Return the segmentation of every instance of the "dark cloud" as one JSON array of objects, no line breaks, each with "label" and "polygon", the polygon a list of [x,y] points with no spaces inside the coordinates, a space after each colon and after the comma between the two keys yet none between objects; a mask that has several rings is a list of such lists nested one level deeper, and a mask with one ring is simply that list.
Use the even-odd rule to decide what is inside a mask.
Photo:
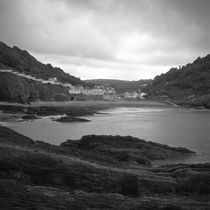
[{"label": "dark cloud", "polygon": [[0,39],[10,45],[15,45],[28,50],[38,56],[44,62],[52,60],[56,65],[63,66],[66,71],[76,73],[77,76],[86,77],[89,72],[91,77],[97,77],[103,71],[110,72],[103,75],[107,77],[126,77],[130,74],[130,79],[140,77],[138,78],[149,76],[150,78],[172,66],[182,65],[191,61],[199,56],[203,56],[209,52],[210,46],[210,18],[209,13],[210,5],[210,1],[206,0],[129,0],[108,0],[104,1],[92,0],[39,0],[35,1],[21,0],[16,0],[10,1],[0,0]]}]

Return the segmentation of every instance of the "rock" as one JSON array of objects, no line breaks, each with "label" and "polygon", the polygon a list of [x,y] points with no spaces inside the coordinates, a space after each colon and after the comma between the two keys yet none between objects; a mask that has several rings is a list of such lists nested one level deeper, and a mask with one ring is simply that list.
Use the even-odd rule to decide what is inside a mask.
[{"label": "rock", "polygon": [[106,108],[108,108],[103,105],[99,105],[95,106],[93,105],[89,106],[85,106],[85,105],[80,107],[76,106],[72,106],[62,105],[57,104],[56,106],[30,106],[29,105],[27,114],[35,114],[41,116],[57,115],[61,115],[65,114],[68,116],[77,117],[89,115],[92,115],[98,112],[98,110],[101,110]]},{"label": "rock", "polygon": [[34,143],[33,140],[28,137],[25,136],[6,127],[0,126],[0,143],[12,144],[23,145],[30,145]]},{"label": "rock", "polygon": [[22,116],[22,119],[25,120],[31,120],[40,119],[40,118],[34,115],[26,115]]},{"label": "rock", "polygon": [[121,180],[121,185],[122,189],[121,193],[126,196],[134,197],[138,197],[140,196],[138,180],[138,176],[136,175],[125,174]]},{"label": "rock", "polygon": [[[159,155],[151,155],[152,159],[156,157],[161,157],[168,158],[161,153],[165,153],[170,157],[170,152],[180,154],[188,152],[188,150],[173,148],[158,144],[144,141],[131,137],[109,136],[90,136],[84,137],[78,142],[69,140],[61,146],[55,146],[39,141],[34,141],[8,128],[0,127],[0,194],[1,209],[40,209],[123,209],[127,210],[131,209],[135,210],[142,209],[173,209],[210,209],[209,195],[210,197],[209,184],[210,164],[178,164],[153,167],[151,165],[143,166],[136,163],[136,156],[147,149],[147,153],[151,152],[153,153],[159,151]],[[119,160],[117,155],[124,154],[125,148],[130,157],[125,161]],[[112,154],[109,160],[109,154]]]},{"label": "rock", "polygon": [[[210,164],[208,163],[206,164],[187,165],[183,165],[181,164],[175,165],[175,168],[171,169],[172,171],[171,173],[174,178],[175,176],[175,178],[179,184],[179,189],[177,189],[181,192],[184,192],[197,193],[205,195],[206,194],[210,194]],[[169,168],[172,167],[174,166],[169,166]]]},{"label": "rock", "polygon": [[75,141],[68,140],[60,145],[63,147],[65,147],[72,151],[72,150],[82,151],[86,152],[84,154],[89,154],[94,153],[94,160],[107,161],[111,163],[115,162],[135,162],[141,165],[147,165],[147,166],[151,165],[151,162],[155,160],[161,160],[173,158],[182,155],[190,155],[195,153],[187,149],[183,148],[168,147],[169,146],[143,140],[129,136],[121,136],[92,135],[84,136],[79,140]]},{"label": "rock", "polygon": [[123,151],[119,153],[118,157],[119,161],[127,161],[125,162],[129,161],[129,153],[125,151]]},{"label": "rock", "polygon": [[90,120],[85,119],[76,117],[68,116],[64,117],[61,117],[57,119],[53,120],[55,121],[62,122],[90,122]]}]

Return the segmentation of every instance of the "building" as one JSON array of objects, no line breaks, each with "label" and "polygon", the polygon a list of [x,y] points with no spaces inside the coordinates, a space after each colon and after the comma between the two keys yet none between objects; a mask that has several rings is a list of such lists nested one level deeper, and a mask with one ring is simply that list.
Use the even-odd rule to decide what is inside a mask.
[{"label": "building", "polygon": [[54,82],[57,82],[57,78],[55,77],[51,78],[49,78],[48,81],[56,83]]},{"label": "building", "polygon": [[138,98],[139,96],[140,95],[136,92],[125,92],[123,95],[124,99],[130,99],[134,100]]}]

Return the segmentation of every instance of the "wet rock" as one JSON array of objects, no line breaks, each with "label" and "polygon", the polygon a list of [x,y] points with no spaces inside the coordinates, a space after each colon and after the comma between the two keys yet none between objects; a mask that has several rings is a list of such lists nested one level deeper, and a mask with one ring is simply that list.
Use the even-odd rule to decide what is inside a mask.
[{"label": "wet rock", "polygon": [[61,117],[57,119],[53,120],[56,121],[65,123],[72,122],[90,122],[90,120],[85,119],[76,117],[68,116],[64,116],[66,117]]},{"label": "wet rock", "polygon": [[22,119],[25,120],[31,120],[40,119],[40,118],[34,115],[26,115],[22,116]]}]

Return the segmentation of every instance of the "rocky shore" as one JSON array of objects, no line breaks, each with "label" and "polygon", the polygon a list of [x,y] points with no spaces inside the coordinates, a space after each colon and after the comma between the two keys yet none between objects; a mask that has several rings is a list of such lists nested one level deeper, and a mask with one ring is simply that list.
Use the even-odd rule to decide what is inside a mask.
[{"label": "rocky shore", "polygon": [[79,101],[71,102],[39,102],[28,104],[24,104],[0,102],[0,121],[16,121],[35,120],[45,116],[66,115],[61,117],[52,117],[52,120],[65,123],[80,122],[88,122],[88,120],[80,117],[89,116],[101,113],[105,110],[113,108],[122,107],[169,107],[168,103],[164,103],[152,101],[144,101],[89,101],[77,102]]},{"label": "rocky shore", "polygon": [[41,141],[35,141],[16,132],[6,127],[0,127],[0,199],[1,209],[109,209],[201,209],[210,209],[210,164],[182,164],[164,165],[157,167],[153,166],[153,161],[158,160],[164,160],[183,156],[194,155],[193,152],[184,148],[176,148],[135,138],[130,136],[125,137],[119,136],[100,136],[92,135],[82,137],[79,141],[68,140],[59,146],[51,145]]},{"label": "rocky shore", "polygon": [[83,118],[74,117],[70,116],[65,116],[63,117],[58,118],[56,119],[52,119],[55,121],[64,123],[79,122],[89,122],[91,121]]},{"label": "rocky shore", "polygon": [[51,103],[53,104],[33,105],[9,104],[0,104],[0,120],[3,121],[17,121],[34,120],[39,119],[44,116],[66,115],[67,116],[57,117],[58,118],[52,117],[52,119],[56,121],[65,123],[78,122],[88,122],[89,120],[81,118],[83,116],[88,116],[93,115],[100,112],[98,111],[101,111],[110,108],[110,107],[104,104],[99,104],[95,105],[93,104],[89,105],[85,104],[83,106],[79,106],[76,104],[69,104],[57,103],[55,104]]}]

